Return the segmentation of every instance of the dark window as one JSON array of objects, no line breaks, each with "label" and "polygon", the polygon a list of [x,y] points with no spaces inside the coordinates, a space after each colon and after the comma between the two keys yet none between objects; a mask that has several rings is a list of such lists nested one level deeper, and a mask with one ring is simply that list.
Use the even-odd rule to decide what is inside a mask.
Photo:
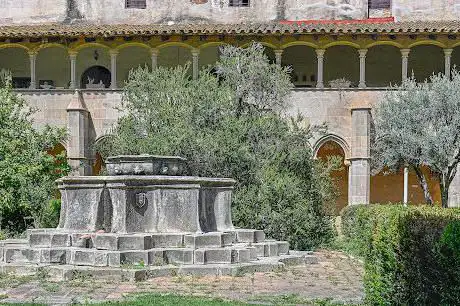
[{"label": "dark window", "polygon": [[229,6],[234,7],[249,7],[250,5],[250,0],[229,0]]},{"label": "dark window", "polygon": [[391,8],[391,0],[369,0],[369,8],[372,9],[387,9]]},{"label": "dark window", "polygon": [[130,8],[145,9],[146,7],[146,0],[126,0],[126,8]]}]

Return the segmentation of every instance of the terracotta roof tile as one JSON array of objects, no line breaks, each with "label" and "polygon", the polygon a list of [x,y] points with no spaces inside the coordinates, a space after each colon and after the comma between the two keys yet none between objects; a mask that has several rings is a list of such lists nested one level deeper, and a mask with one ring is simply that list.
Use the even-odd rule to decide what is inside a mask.
[{"label": "terracotta roof tile", "polygon": [[398,22],[364,22],[360,23],[351,21],[349,23],[341,21],[340,23],[334,22],[306,22],[255,24],[200,24],[154,25],[126,25],[122,24],[116,25],[72,24],[69,25],[59,24],[8,26],[0,26],[0,37],[31,37],[54,36],[103,36],[160,35],[187,34],[185,35],[204,34],[268,34],[276,33],[280,34],[323,33],[347,33],[351,34],[368,33],[453,33],[460,32],[460,21],[420,21]]}]

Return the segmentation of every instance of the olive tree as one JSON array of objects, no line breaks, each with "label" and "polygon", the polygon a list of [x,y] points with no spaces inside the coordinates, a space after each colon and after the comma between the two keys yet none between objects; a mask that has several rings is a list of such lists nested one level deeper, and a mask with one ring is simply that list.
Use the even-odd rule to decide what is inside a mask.
[{"label": "olive tree", "polygon": [[441,194],[442,207],[447,207],[449,188],[457,172],[457,166],[460,160],[460,74],[454,69],[450,77],[440,74],[431,76],[429,82],[419,83],[413,78],[403,82],[401,86],[390,89],[384,94],[375,111],[375,133],[372,148],[372,156],[374,171],[378,172],[385,167],[395,171],[407,165],[414,170],[425,197],[425,201],[429,204],[433,203],[425,174],[422,170],[423,166],[428,167],[439,183]]},{"label": "olive tree", "polygon": [[111,135],[98,144],[97,150],[105,157],[116,154],[157,154],[178,155],[187,157],[190,175],[234,178],[237,182],[234,194],[233,209],[233,218],[236,226],[263,229],[273,238],[289,241],[293,247],[301,249],[311,248],[327,240],[333,231],[324,206],[330,199],[332,186],[328,174],[329,168],[312,158],[312,152],[309,142],[312,135],[312,129],[302,124],[302,118],[286,118],[283,111],[286,107],[286,99],[292,85],[289,81],[288,69],[270,63],[261,45],[255,44],[246,49],[229,46],[222,47],[220,61],[214,66],[201,70],[197,79],[190,78],[189,65],[172,68],[159,67],[152,71],[142,68],[132,71],[124,88],[122,110],[125,114],[118,121]]}]

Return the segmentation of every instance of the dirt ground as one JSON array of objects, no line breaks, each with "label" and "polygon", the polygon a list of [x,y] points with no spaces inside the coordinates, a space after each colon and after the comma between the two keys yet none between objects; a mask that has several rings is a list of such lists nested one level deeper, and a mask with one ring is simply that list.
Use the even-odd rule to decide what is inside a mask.
[{"label": "dirt ground", "polygon": [[82,279],[66,282],[54,282],[44,279],[27,277],[19,278],[4,276],[0,279],[0,302],[5,303],[32,302],[50,304],[65,304],[98,302],[110,300],[122,300],[129,295],[137,293],[169,293],[200,296],[218,297],[226,299],[262,303],[279,303],[280,299],[295,301],[294,304],[315,300],[350,303],[360,303],[364,297],[362,280],[363,270],[361,262],[342,253],[334,251],[319,251],[314,253],[319,258],[319,263],[287,268],[281,271],[249,274],[235,277],[223,276],[210,276],[204,277],[182,276],[153,278],[143,282],[122,282],[96,281],[89,279]]}]

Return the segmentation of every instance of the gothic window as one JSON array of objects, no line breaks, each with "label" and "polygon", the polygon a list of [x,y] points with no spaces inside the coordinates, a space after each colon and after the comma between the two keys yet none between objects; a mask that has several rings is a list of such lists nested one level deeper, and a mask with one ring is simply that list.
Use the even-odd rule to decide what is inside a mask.
[{"label": "gothic window", "polygon": [[391,0],[369,0],[369,9],[387,9],[391,8]]},{"label": "gothic window", "polygon": [[229,0],[229,6],[232,7],[249,7],[250,5],[250,0]]},{"label": "gothic window", "polygon": [[125,6],[126,8],[130,8],[145,9],[146,7],[146,0],[125,0]]}]

